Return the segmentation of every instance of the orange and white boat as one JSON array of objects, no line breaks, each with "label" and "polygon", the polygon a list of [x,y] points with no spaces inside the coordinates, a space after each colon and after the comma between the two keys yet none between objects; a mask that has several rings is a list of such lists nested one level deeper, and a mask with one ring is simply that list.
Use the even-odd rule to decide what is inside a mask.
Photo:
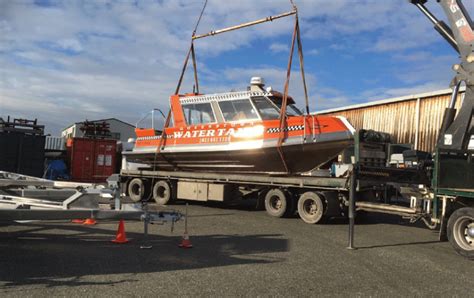
[{"label": "orange and white boat", "polygon": [[171,109],[171,119],[169,127],[164,128],[164,134],[152,128],[136,128],[136,138],[133,150],[123,153],[128,161],[146,164],[162,170],[187,170],[238,173],[266,173],[271,174],[302,173],[312,171],[335,157],[344,149],[352,144],[354,129],[344,117],[304,115],[296,108],[291,97],[287,97],[287,118],[281,135],[280,110],[284,95],[269,88],[264,89],[263,78],[253,77],[248,91],[202,95],[198,94],[172,95],[170,99]]}]

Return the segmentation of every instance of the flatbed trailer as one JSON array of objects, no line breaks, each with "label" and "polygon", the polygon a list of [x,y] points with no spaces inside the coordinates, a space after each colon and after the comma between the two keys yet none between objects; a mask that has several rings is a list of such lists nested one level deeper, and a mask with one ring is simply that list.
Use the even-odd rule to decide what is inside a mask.
[{"label": "flatbed trailer", "polygon": [[[355,165],[341,162],[338,166],[343,169],[341,174],[336,175],[327,168],[304,174],[275,175],[254,173],[250,174],[182,171],[178,170],[170,171],[147,169],[122,169],[120,175],[122,192],[136,202],[153,200],[159,204],[164,205],[176,199],[196,201],[226,201],[251,198],[256,200],[256,208],[266,210],[269,215],[276,217],[283,217],[297,213],[305,223],[319,223],[330,217],[347,216],[351,194],[360,197],[360,208],[368,209],[367,204],[362,204],[363,201],[375,201],[370,204],[372,210],[399,212],[406,214],[417,214],[416,207],[390,206],[380,206],[380,192],[385,189],[388,182],[400,184],[427,183],[428,179],[423,173],[415,169],[401,169],[387,167],[387,134],[361,130],[356,133],[354,148],[348,148],[347,152],[337,157],[340,161],[354,159],[357,164],[357,179],[353,181]],[[384,198],[384,204],[390,201]]]},{"label": "flatbed trailer", "polygon": [[[135,201],[139,201],[143,199],[153,199],[159,204],[166,204],[175,199],[179,199],[195,201],[218,201],[222,202],[240,199],[255,198],[257,203],[255,207],[259,209],[264,206],[269,214],[276,217],[282,217],[295,212],[296,203],[293,199],[296,193],[307,192],[329,195],[329,194],[347,196],[350,187],[348,178],[304,176],[299,175],[291,176],[275,176],[256,174],[230,174],[199,172],[175,171],[131,170],[121,170],[121,176],[124,187],[123,191]],[[323,214],[312,220],[314,224],[322,219]],[[334,211],[327,209],[324,213]],[[331,199],[330,204],[336,201]]]},{"label": "flatbed trailer", "polygon": [[[393,147],[382,137],[377,137],[375,141],[367,137],[384,133],[369,132],[361,130],[354,135],[354,148],[348,150],[350,156],[338,156],[337,160],[352,160],[349,164],[334,162],[334,164],[346,167],[346,171],[338,177],[331,176],[330,170],[303,174],[275,175],[201,172],[185,171],[168,171],[148,169],[122,169],[120,175],[122,193],[137,202],[153,200],[160,205],[165,205],[177,199],[195,201],[226,201],[251,198],[256,200],[256,208],[265,210],[272,217],[283,217],[296,214],[305,222],[311,224],[322,223],[329,217],[349,217],[349,248],[354,248],[354,223],[358,211],[375,212],[402,216],[412,222],[423,221],[428,228],[439,231],[440,240],[444,240],[448,237],[458,252],[469,258],[473,258],[470,242],[472,230],[469,220],[460,227],[448,222],[453,214],[457,217],[456,211],[461,208],[463,212],[474,212],[474,191],[470,189],[444,189],[434,187],[426,170],[418,167],[402,168],[388,166],[387,160]],[[454,234],[463,245],[456,244]]]}]

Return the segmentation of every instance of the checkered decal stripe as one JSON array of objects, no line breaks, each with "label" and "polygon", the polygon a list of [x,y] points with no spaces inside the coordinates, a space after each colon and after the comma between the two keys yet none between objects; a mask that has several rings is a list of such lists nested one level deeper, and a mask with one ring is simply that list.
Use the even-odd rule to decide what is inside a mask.
[{"label": "checkered decal stripe", "polygon": [[[304,125],[297,125],[293,126],[289,126],[285,128],[284,127],[284,131],[293,131],[304,130]],[[267,128],[267,133],[277,133],[281,131],[280,128],[269,128],[268,130]]]},{"label": "checkered decal stripe", "polygon": [[[150,136],[146,137],[139,137],[138,136],[137,141],[150,140],[156,140],[161,138],[161,136]],[[171,135],[166,135],[166,138],[173,138],[173,137],[172,133]]]}]

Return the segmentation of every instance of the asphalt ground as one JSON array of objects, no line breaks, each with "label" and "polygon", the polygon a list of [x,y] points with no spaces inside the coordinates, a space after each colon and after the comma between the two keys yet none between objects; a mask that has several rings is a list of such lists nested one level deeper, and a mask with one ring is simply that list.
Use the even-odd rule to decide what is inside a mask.
[{"label": "asphalt ground", "polygon": [[[118,245],[110,242],[115,235],[118,222],[101,222],[95,226],[83,226],[64,221],[38,222],[0,226],[0,296],[203,296],[440,296],[472,296],[474,285],[474,263],[458,256],[447,242],[438,242],[436,233],[420,226],[411,226],[398,217],[370,215],[356,225],[355,243],[358,250],[346,250],[348,225],[345,220],[335,220],[323,225],[307,225],[297,218],[280,219],[268,217],[264,211],[254,211],[250,205],[225,206],[221,205],[191,204],[189,208],[189,231],[193,249],[178,249],[184,227],[184,222],[177,223],[172,234],[169,225],[152,225],[147,243],[153,245],[153,249],[143,250],[138,247],[145,242],[142,235],[143,224],[139,222],[126,222],[126,233],[131,243]],[[184,204],[169,207],[183,211]]]}]

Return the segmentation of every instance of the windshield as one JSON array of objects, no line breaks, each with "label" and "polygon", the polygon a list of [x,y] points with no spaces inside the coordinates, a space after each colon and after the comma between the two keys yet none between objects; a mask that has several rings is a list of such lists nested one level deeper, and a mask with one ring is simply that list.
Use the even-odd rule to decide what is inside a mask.
[{"label": "windshield", "polygon": [[225,121],[229,122],[232,121],[239,121],[258,120],[258,116],[248,98],[243,100],[223,101],[218,103],[223,115]]},{"label": "windshield", "polygon": [[303,113],[297,108],[295,104],[291,104],[287,105],[287,114],[291,115],[292,116],[296,116],[303,115]]},{"label": "windshield", "polygon": [[263,121],[264,120],[270,120],[279,119],[280,111],[270,100],[265,97],[261,96],[257,97],[253,97],[252,100],[260,115]]},{"label": "windshield", "polygon": [[[288,97],[288,101],[291,103],[287,103],[286,108],[286,114],[289,116],[300,116],[304,114],[298,109],[294,103],[294,100],[290,97]],[[278,113],[280,112],[282,99],[278,97],[274,96],[272,96],[269,98],[273,104],[277,107],[278,107]]]},{"label": "windshield", "polygon": [[182,106],[187,125],[205,124],[215,122],[215,119],[212,108],[210,103],[198,103],[194,104],[187,104]]}]

